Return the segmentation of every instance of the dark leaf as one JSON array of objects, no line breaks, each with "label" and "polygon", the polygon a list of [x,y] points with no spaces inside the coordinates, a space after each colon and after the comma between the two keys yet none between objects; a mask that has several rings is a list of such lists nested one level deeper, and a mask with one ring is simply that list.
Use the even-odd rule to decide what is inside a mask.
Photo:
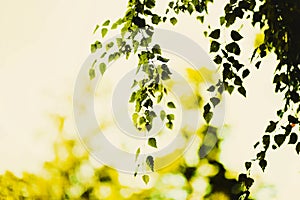
[{"label": "dark leaf", "polygon": [[222,49],[223,50],[221,50],[225,58],[229,57],[228,56],[227,52]]},{"label": "dark leaf", "polygon": [[207,91],[212,92],[216,91],[215,90],[215,86],[211,85],[213,86],[210,86],[207,90]]},{"label": "dark leaf", "polygon": [[145,126],[148,132],[152,129],[152,125],[148,123],[147,122]]},{"label": "dark leaf", "polygon": [[135,17],[133,17],[132,22],[140,28],[144,28],[146,26],[146,22],[145,19],[141,18],[137,16]]},{"label": "dark leaf", "polygon": [[228,52],[233,53],[236,55],[240,55],[240,51],[241,53],[239,45],[235,42],[233,42],[225,46],[225,48]]},{"label": "dark leaf", "polygon": [[259,142],[257,142],[256,144],[255,142],[254,149],[259,145]]},{"label": "dark leaf", "polygon": [[300,142],[298,142],[296,146],[296,151],[298,155],[300,152]]},{"label": "dark leaf", "polygon": [[256,68],[259,69],[261,62],[262,61],[258,61],[255,65]]},{"label": "dark leaf", "polygon": [[169,59],[161,57],[162,56],[157,56],[157,60],[161,61],[165,63],[169,61]]},{"label": "dark leaf", "polygon": [[148,108],[153,106],[153,103],[151,99],[147,99],[143,105],[144,105],[144,107]]},{"label": "dark leaf", "polygon": [[173,123],[170,121],[166,123],[166,127],[171,130],[173,129]]},{"label": "dark leaf", "polygon": [[154,160],[152,156],[148,156],[146,159],[146,163],[151,170],[152,171],[154,171]]},{"label": "dark leaf", "polygon": [[228,90],[229,94],[233,94],[232,93],[234,89],[234,86],[231,86],[231,85],[227,87],[227,92]]},{"label": "dark leaf", "polygon": [[175,119],[175,118],[174,114],[168,114],[167,117],[168,120],[171,121]]},{"label": "dark leaf", "polygon": [[246,180],[247,179],[247,175],[245,174],[239,174],[238,181],[242,183],[244,183]]},{"label": "dark leaf", "polygon": [[157,146],[156,139],[154,138],[149,138],[148,141],[148,145],[152,147],[157,148]]},{"label": "dark leaf", "polygon": [[213,38],[214,39],[219,39],[220,35],[220,29],[215,29],[217,30],[213,30],[209,35],[209,37]]},{"label": "dark leaf", "polygon": [[246,170],[249,170],[251,167],[252,163],[250,162],[246,162],[245,164]]},{"label": "dark leaf", "polygon": [[262,139],[264,140],[262,141],[265,149],[267,149],[269,147],[270,143],[270,136],[268,135],[264,135]]},{"label": "dark leaf", "polygon": [[169,108],[176,108],[176,107],[173,102],[168,102],[167,105]]},{"label": "dark leaf", "polygon": [[267,152],[264,151],[262,151],[257,154],[257,159],[261,160],[265,158],[265,153]]},{"label": "dark leaf", "polygon": [[293,124],[297,124],[299,122],[297,118],[291,115],[288,116],[288,121]]},{"label": "dark leaf", "polygon": [[219,43],[216,41],[212,41],[210,48],[210,52],[217,52],[218,51],[220,47],[220,43]]},{"label": "dark leaf", "polygon": [[194,9],[192,5],[190,4],[189,4],[187,9],[190,15],[193,13]]},{"label": "dark leaf", "polygon": [[156,25],[160,23],[158,22],[161,22],[161,17],[155,14],[156,15],[153,15],[151,19],[152,23]]},{"label": "dark leaf", "polygon": [[204,16],[197,16],[196,19],[199,20],[202,24],[204,21]]},{"label": "dark leaf", "polygon": [[276,128],[278,122],[276,122],[270,121],[270,123],[266,129],[265,132],[269,133],[273,132]]},{"label": "dark leaf", "polygon": [[291,91],[293,92],[290,92],[291,99],[294,103],[298,103],[300,101],[299,94],[295,91]]},{"label": "dark leaf", "polygon": [[213,113],[211,112],[206,112],[208,113],[204,113],[204,115],[203,115],[206,122],[207,123],[209,123],[211,120],[213,116]]},{"label": "dark leaf", "polygon": [[296,144],[296,143],[298,139],[298,135],[297,134],[293,132],[292,134],[291,132],[290,138],[288,144]]},{"label": "dark leaf", "polygon": [[154,54],[161,54],[161,49],[159,45],[157,44],[153,46],[152,51]]},{"label": "dark leaf", "polygon": [[250,74],[250,71],[247,69],[245,69],[242,74],[242,77],[245,78]]},{"label": "dark leaf", "polygon": [[237,7],[233,10],[233,14],[241,19],[243,18],[244,13],[242,9],[238,7]]},{"label": "dark leaf", "polygon": [[146,7],[151,9],[152,8],[155,6],[155,0],[146,0],[145,3]]},{"label": "dark leaf", "polygon": [[264,159],[263,159],[259,161],[259,164],[262,170],[264,171],[267,165],[267,161]]},{"label": "dark leaf", "polygon": [[277,134],[279,135],[275,135],[274,140],[275,142],[278,146],[279,147],[282,145],[286,138],[287,137],[283,134]]},{"label": "dark leaf", "polygon": [[231,37],[234,41],[238,41],[242,39],[243,38],[237,31],[233,30],[231,32]]},{"label": "dark leaf", "polygon": [[253,185],[254,181],[252,178],[247,178],[244,183],[246,188],[248,189]]},{"label": "dark leaf", "polygon": [[242,82],[243,83],[240,77],[238,76],[236,76],[234,82],[235,85],[242,86]]},{"label": "dark leaf", "polygon": [[161,75],[162,80],[166,80],[170,79],[170,78],[169,74],[165,71],[163,71]]},{"label": "dark leaf", "polygon": [[244,87],[242,86],[238,88],[239,93],[243,95],[245,98],[246,96],[246,91]]},{"label": "dark leaf", "polygon": [[214,62],[217,64],[221,64],[222,62],[222,57],[218,55],[214,58]]}]

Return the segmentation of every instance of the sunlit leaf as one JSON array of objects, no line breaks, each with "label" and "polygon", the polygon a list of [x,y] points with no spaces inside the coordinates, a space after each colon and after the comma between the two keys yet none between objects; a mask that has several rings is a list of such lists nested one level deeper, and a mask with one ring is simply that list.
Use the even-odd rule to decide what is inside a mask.
[{"label": "sunlit leaf", "polygon": [[135,160],[136,162],[139,156],[141,151],[139,147],[136,151],[135,158]]},{"label": "sunlit leaf", "polygon": [[171,17],[173,18],[170,18],[170,21],[172,25],[175,25],[177,23],[177,19],[175,17]]},{"label": "sunlit leaf", "polygon": [[102,75],[103,75],[106,70],[106,64],[104,63],[100,63],[99,66],[100,71]]},{"label": "sunlit leaf", "polygon": [[160,115],[161,120],[163,121],[164,120],[166,116],[166,112],[163,110],[161,110]]},{"label": "sunlit leaf", "polygon": [[145,184],[149,184],[148,183],[150,179],[148,175],[144,175],[142,176],[142,180],[143,180]]},{"label": "sunlit leaf", "polygon": [[100,26],[98,25],[96,25],[95,29],[94,29],[93,33],[94,35]]},{"label": "sunlit leaf", "polygon": [[101,32],[103,39],[105,37],[108,31],[108,29],[106,28],[102,28]]},{"label": "sunlit leaf", "polygon": [[108,26],[110,24],[110,20],[106,20],[102,25],[103,26]]},{"label": "sunlit leaf", "polygon": [[93,68],[89,69],[89,73],[90,79],[91,80],[95,78],[95,70],[96,69]]}]

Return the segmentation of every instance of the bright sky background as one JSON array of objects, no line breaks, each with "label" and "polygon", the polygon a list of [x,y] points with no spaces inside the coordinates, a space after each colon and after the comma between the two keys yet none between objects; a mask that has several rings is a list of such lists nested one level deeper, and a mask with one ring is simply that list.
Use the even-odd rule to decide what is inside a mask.
[{"label": "bright sky background", "polygon": [[[10,170],[20,175],[22,171],[36,172],[41,169],[43,161],[52,159],[52,143],[55,139],[58,131],[55,126],[57,122],[57,115],[70,117],[66,124],[67,132],[75,133],[74,123],[72,119],[72,95],[75,79],[82,64],[89,54],[89,45],[96,37],[91,34],[97,23],[102,23],[106,18],[115,19],[122,16],[126,8],[126,1],[110,0],[111,1],[97,0],[82,1],[78,0],[58,0],[46,1],[36,0],[20,1],[14,0],[8,1],[0,0],[0,89],[1,93],[0,104],[0,173]],[[260,71],[253,68],[251,76],[247,82],[247,99],[236,94],[226,98],[226,122],[229,126],[224,133],[224,141],[222,149],[221,159],[229,169],[239,172],[244,170],[244,162],[256,155],[253,146],[261,136],[270,119],[274,119],[276,110],[281,102],[280,96],[274,95],[271,76],[274,68],[274,56],[268,56],[265,63],[263,61]],[[300,178],[300,161],[294,149],[285,145],[278,151],[270,151],[267,159],[269,163],[265,174],[256,166],[255,176],[261,176],[256,185],[262,184],[266,186],[274,185],[277,189],[273,191],[263,190],[257,194],[257,199],[294,199],[298,197],[298,185]],[[203,46],[204,50],[208,51],[209,41],[203,37],[203,28],[197,28],[201,25],[187,15],[180,17],[175,29],[167,24],[161,27],[176,31],[186,35]],[[255,35],[258,31],[249,30],[246,25],[242,30],[247,36],[243,45],[250,50],[253,46]],[[216,18],[220,13],[221,6],[217,6],[211,14],[211,18]]]}]

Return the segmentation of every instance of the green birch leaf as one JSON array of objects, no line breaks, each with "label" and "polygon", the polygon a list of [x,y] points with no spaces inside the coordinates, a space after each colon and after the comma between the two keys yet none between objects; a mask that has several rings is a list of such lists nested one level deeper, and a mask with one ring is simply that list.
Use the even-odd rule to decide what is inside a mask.
[{"label": "green birch leaf", "polygon": [[95,78],[95,70],[96,69],[93,68],[89,69],[89,73],[90,79],[91,80]]},{"label": "green birch leaf", "polygon": [[145,184],[149,184],[148,183],[150,179],[148,175],[144,175],[142,176],[142,180],[143,180]]},{"label": "green birch leaf", "polygon": [[93,34],[95,34],[97,30],[98,30],[100,26],[98,25],[96,25],[95,30],[94,28]]},{"label": "green birch leaf", "polygon": [[148,141],[148,145],[152,147],[157,148],[157,143],[155,138],[149,138]]},{"label": "green birch leaf", "polygon": [[141,151],[139,147],[136,151],[135,160],[136,162],[138,158],[138,156],[139,156]]},{"label": "green birch leaf", "polygon": [[167,105],[168,107],[174,109],[172,108],[176,108],[176,107],[173,102],[168,102]]},{"label": "green birch leaf", "polygon": [[110,24],[110,20],[106,20],[102,25],[103,26],[108,26]]},{"label": "green birch leaf", "polygon": [[173,16],[170,20],[171,24],[174,25],[177,23],[177,19],[174,17]]},{"label": "green birch leaf", "polygon": [[161,120],[163,121],[164,120],[166,116],[166,112],[163,110],[161,110],[160,115]]},{"label": "green birch leaf", "polygon": [[103,75],[106,70],[106,64],[104,63],[100,63],[99,65],[99,69],[102,75]]},{"label": "green birch leaf", "polygon": [[101,32],[102,36],[103,39],[106,35],[108,31],[108,29],[106,28],[102,28]]}]

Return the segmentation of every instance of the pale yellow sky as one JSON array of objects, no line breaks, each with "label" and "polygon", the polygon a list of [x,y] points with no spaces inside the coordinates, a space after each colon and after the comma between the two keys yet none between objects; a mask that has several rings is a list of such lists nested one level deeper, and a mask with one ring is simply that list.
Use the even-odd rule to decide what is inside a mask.
[{"label": "pale yellow sky", "polygon": [[[36,172],[40,169],[43,161],[52,159],[52,142],[56,137],[57,131],[53,123],[55,123],[55,115],[72,117],[72,94],[76,76],[82,64],[89,54],[89,45],[96,37],[91,34],[97,23],[103,22],[106,18],[115,19],[122,16],[126,8],[126,1],[109,0],[89,0],[85,1],[75,0],[58,0],[46,1],[36,0],[20,1],[14,0],[8,1],[0,0],[0,89],[1,93],[0,104],[0,172],[11,170],[18,174],[24,171]],[[231,126],[224,134],[224,139],[221,158],[227,167],[238,172],[244,170],[244,162],[255,155],[253,148],[254,143],[259,139],[270,119],[275,118],[275,112],[281,102],[280,97],[273,94],[272,77],[274,65],[274,57],[269,56],[259,70],[254,69],[247,83],[247,100],[236,94],[226,98],[226,122]],[[256,165],[255,176],[261,176],[260,184],[274,184],[277,189],[273,195],[268,191],[258,193],[258,199],[294,199],[298,192],[297,184],[299,179],[300,163],[299,158],[292,147],[285,147],[278,151],[271,151],[268,157],[269,165],[263,174]],[[208,51],[209,42],[202,34],[203,30],[196,21],[187,16],[181,16],[177,26],[163,25],[163,28],[174,30],[188,36],[195,41],[202,44],[203,48]],[[256,31],[251,30],[245,25],[244,31],[247,36],[243,43],[243,47],[251,49]],[[66,132],[75,133],[74,123],[70,117],[66,124]],[[221,6],[217,6],[210,16],[213,20],[220,12]]]}]

